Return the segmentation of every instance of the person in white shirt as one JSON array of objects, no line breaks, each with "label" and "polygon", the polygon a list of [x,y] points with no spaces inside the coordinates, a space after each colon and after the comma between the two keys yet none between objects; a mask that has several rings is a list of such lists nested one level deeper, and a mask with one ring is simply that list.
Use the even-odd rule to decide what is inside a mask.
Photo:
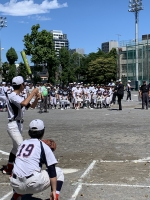
[{"label": "person in white shirt", "polygon": [[129,80],[128,79],[127,88],[126,86],[127,96],[126,101],[130,101],[128,100],[129,98],[131,102],[131,84],[130,86],[131,81]]},{"label": "person in white shirt", "polygon": [[5,91],[5,87],[6,83],[4,82],[2,82],[2,85],[0,87],[0,100],[1,104],[0,111],[4,111],[3,110],[6,104],[6,99],[7,99]]},{"label": "person in white shirt", "polygon": [[6,95],[7,93],[8,97],[9,97],[9,96],[13,91],[14,90],[12,86],[11,87],[10,83],[7,83],[7,85],[4,89]]},{"label": "person in white shirt", "polygon": [[[91,89],[92,101],[92,107],[96,107],[96,103],[97,95],[97,89],[98,91],[96,84],[92,90]],[[93,104],[94,104],[94,105],[93,106]]]},{"label": "person in white shirt", "polygon": [[107,85],[110,86],[115,86],[115,82],[114,84],[113,79],[111,79],[111,82]]},{"label": "person in white shirt", "polygon": [[75,101],[76,97],[75,96],[75,92],[77,88],[76,87],[76,83],[74,82],[72,89],[72,98],[73,96],[72,101],[73,108],[75,108]]},{"label": "person in white shirt", "polygon": [[79,86],[78,84],[75,91],[74,90],[75,96],[75,109],[78,110],[79,110],[81,102],[84,100],[81,98],[82,94],[82,90]]},{"label": "person in white shirt", "polygon": [[91,89],[89,88],[89,84],[87,84],[86,93],[88,97],[89,101],[90,104],[91,102]]},{"label": "person in white shirt", "polygon": [[[8,86],[4,87],[5,94],[7,99],[8,97],[9,99],[10,94],[12,93],[14,89],[13,88],[10,84],[11,83],[7,83],[7,85]],[[7,101],[5,101],[6,103],[5,108],[6,106],[6,110],[4,111],[7,111]]]},{"label": "person in white shirt", "polygon": [[91,84],[89,87],[90,92],[92,92],[94,88],[94,83],[92,81]]},{"label": "person in white shirt", "polygon": [[[13,147],[11,151],[9,156],[8,163],[2,170],[3,173],[6,174],[11,174],[13,167],[14,162],[16,157],[16,153],[19,146],[23,140],[21,133],[22,133],[22,124],[21,124],[23,117],[23,107],[29,108],[30,106],[34,109],[38,101],[39,96],[38,89],[35,88],[27,98],[24,98],[24,97],[20,95],[24,89],[24,81],[22,76],[17,76],[12,79],[12,83],[14,91],[8,96],[10,97],[5,100],[7,100],[8,116],[8,120],[7,131],[12,140],[13,144]],[[35,97],[35,101],[31,104],[29,103],[33,97],[34,95]]]},{"label": "person in white shirt", "polygon": [[[17,152],[13,170],[12,172],[12,176],[10,178],[10,183],[14,191],[13,197],[13,200],[17,200],[22,197],[25,197],[26,194],[33,194],[41,192],[45,190],[50,187],[51,187],[50,196],[49,195],[50,200],[58,200],[59,198],[60,191],[62,187],[64,180],[64,176],[63,172],[60,168],[55,166],[57,163],[57,161],[52,151],[49,146],[42,141],[43,135],[44,137],[45,127],[43,121],[39,119],[36,119],[31,121],[29,125],[29,129],[28,133],[31,138],[23,141],[20,146]],[[46,170],[42,170],[42,165],[45,164],[47,169]]]},{"label": "person in white shirt", "polygon": [[[34,87],[32,83],[30,83],[29,86],[28,90],[28,94],[29,96],[34,89]],[[30,102],[32,104],[34,101],[34,97],[33,97]]]}]

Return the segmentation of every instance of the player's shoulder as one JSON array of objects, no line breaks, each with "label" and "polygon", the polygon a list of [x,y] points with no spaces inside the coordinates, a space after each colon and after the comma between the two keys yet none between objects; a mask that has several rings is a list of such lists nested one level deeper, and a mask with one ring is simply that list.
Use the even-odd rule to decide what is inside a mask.
[{"label": "player's shoulder", "polygon": [[15,99],[19,98],[19,94],[18,96],[15,92],[12,92],[9,96],[10,101],[11,99]]},{"label": "player's shoulder", "polygon": [[47,144],[45,144],[42,140],[38,140],[42,143],[43,148],[49,151],[50,150],[51,150]]}]

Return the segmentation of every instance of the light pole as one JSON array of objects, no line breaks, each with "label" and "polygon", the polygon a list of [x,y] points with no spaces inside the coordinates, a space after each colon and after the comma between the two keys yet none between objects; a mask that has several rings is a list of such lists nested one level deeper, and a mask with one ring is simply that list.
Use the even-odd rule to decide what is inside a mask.
[{"label": "light pole", "polygon": [[136,86],[136,90],[138,90],[138,84],[139,86],[138,81],[139,81],[138,72],[138,29],[139,15],[139,11],[142,10],[143,10],[142,0],[129,0],[129,10],[127,11],[132,12],[136,13],[135,14],[135,38],[136,54],[136,84],[135,82]]},{"label": "light pole", "polygon": [[0,17],[0,30],[5,27],[7,27],[7,24],[6,17]]},{"label": "light pole", "polygon": [[[5,27],[7,27],[7,24],[6,17],[0,17],[0,30]],[[1,56],[1,51],[5,48],[1,48],[1,38],[0,40],[0,69],[2,67]]]},{"label": "light pole", "polygon": [[120,40],[119,41],[121,34],[116,34],[118,37],[118,48],[120,45],[119,46]]},{"label": "light pole", "polygon": [[1,51],[5,49],[4,48],[0,48],[0,67],[2,67],[2,60]]}]

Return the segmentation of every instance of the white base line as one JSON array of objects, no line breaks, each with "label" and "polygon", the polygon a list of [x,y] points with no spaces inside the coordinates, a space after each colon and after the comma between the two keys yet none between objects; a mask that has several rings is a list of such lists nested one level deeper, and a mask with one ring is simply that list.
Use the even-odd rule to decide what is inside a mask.
[{"label": "white base line", "polygon": [[93,186],[108,186],[121,187],[128,187],[141,188],[150,188],[150,186],[142,185],[135,185],[121,184],[96,184],[92,183],[94,184],[86,183],[82,183],[82,185]]},{"label": "white base line", "polygon": [[144,159],[134,160],[123,160],[125,161],[121,160],[117,161],[111,160],[113,161],[109,160],[111,161],[107,160],[101,160],[98,162],[103,163],[149,163],[150,162],[150,158],[146,159],[145,157]]},{"label": "white base line", "polygon": [[10,192],[1,198],[0,200],[4,200],[14,192],[12,191]]},{"label": "white base line", "polygon": [[3,152],[5,151],[0,150],[0,154],[1,153],[5,155],[9,155],[9,153],[7,152]]},{"label": "white base line", "polygon": [[82,179],[89,173],[91,169],[93,169],[94,166],[97,161],[95,160],[93,160],[93,161],[86,170],[81,176],[79,180],[78,186],[71,198],[70,200],[75,200],[77,197],[79,193],[82,188]]},{"label": "white base line", "polygon": [[93,161],[82,175],[80,178],[81,179],[82,179],[89,173],[91,169],[93,169],[94,166],[96,162],[96,160],[93,160]]},{"label": "white base line", "polygon": [[0,183],[0,185],[8,185],[9,187],[10,183]]}]

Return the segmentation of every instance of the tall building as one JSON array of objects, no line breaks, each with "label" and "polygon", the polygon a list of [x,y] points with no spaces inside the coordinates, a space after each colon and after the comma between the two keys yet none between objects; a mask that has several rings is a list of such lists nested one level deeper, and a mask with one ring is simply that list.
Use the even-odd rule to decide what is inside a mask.
[{"label": "tall building", "polygon": [[62,47],[66,47],[69,51],[69,42],[67,38],[67,34],[62,34],[64,33],[60,30],[52,30],[49,32],[53,34],[53,38],[55,49],[58,56],[59,54],[59,52]]},{"label": "tall building", "polygon": [[[132,87],[135,88],[136,74],[136,45],[135,40],[128,40],[126,41],[122,41],[120,42],[120,46],[121,47],[117,48],[117,76],[118,80],[120,78],[125,83],[128,81],[126,80],[131,80],[132,84]],[[143,80],[146,80],[148,84],[150,81],[150,34],[146,34],[148,35],[142,35],[142,39],[139,39],[138,44],[138,75],[139,85],[141,85]]]},{"label": "tall building", "polygon": [[111,41],[102,43],[101,46],[101,50],[106,53],[110,52],[112,48],[118,48],[118,41],[112,40]]},{"label": "tall building", "polygon": [[144,34],[146,35],[142,35],[142,40],[150,40],[150,34]]},{"label": "tall building", "polygon": [[70,49],[70,52],[71,54],[76,53],[74,52],[81,54],[82,55],[86,54],[84,53],[84,49],[80,48],[76,48],[74,49]]}]

